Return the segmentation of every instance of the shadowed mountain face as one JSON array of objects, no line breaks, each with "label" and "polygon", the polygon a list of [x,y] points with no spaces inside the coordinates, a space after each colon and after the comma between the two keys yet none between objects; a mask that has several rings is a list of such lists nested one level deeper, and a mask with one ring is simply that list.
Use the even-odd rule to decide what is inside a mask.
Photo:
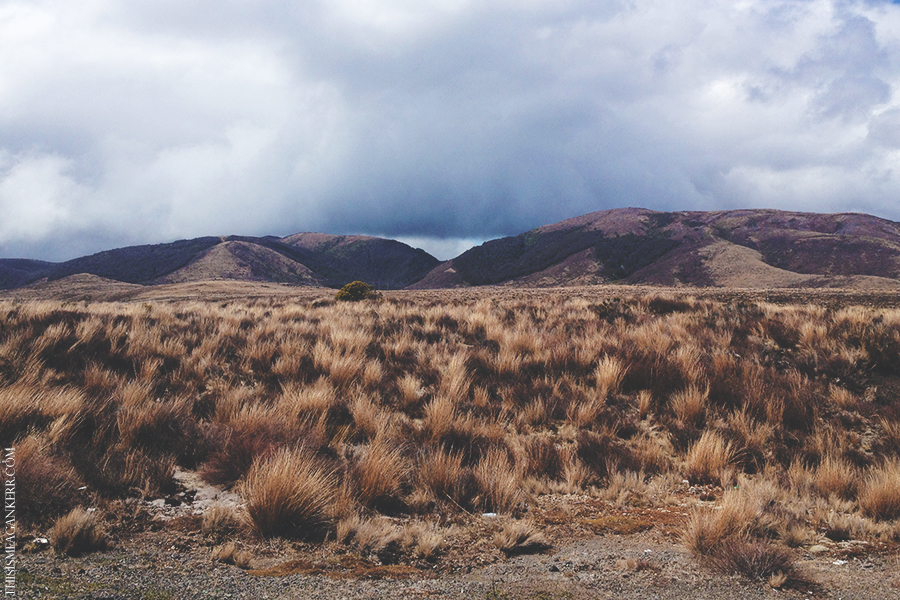
[{"label": "shadowed mountain face", "polygon": [[239,236],[198,238],[165,244],[137,246],[111,250],[61,263],[51,263],[18,259],[0,261],[0,289],[12,289],[43,279],[53,281],[79,274],[90,274],[114,281],[139,284],[183,283],[192,281],[221,280],[259,281],[303,285],[339,287],[356,279],[371,283],[379,289],[399,289],[419,280],[437,264],[438,260],[425,252],[395,241],[363,236],[336,236],[321,234],[298,234],[283,239],[272,237],[256,238]]},{"label": "shadowed mountain face", "polygon": [[497,284],[531,286],[586,285],[608,283],[744,287],[841,287],[900,288],[900,224],[863,214],[818,214],[763,210],[703,212],[660,212],[631,208],[592,213],[510,237],[489,241],[443,264],[429,254],[396,241],[372,237],[301,233],[286,237],[206,237],[163,244],[116,249],[58,264],[22,259],[0,260],[0,289],[11,289],[41,280],[53,281],[84,273],[121,283],[140,284],[185,283],[214,280],[234,280],[337,287],[354,280],[363,280],[379,289],[423,289]]},{"label": "shadowed mountain face", "polygon": [[415,249],[394,240],[365,236],[340,236],[312,233],[299,233],[282,239],[282,243],[310,258],[304,263],[318,273],[328,274],[327,284],[333,286],[342,285],[350,281],[362,280],[380,289],[399,289],[419,280],[440,262],[423,250]]},{"label": "shadowed mountain face", "polygon": [[866,215],[796,213],[771,210],[748,210],[709,212],[656,212],[643,209],[619,209],[593,213],[537,229],[512,237],[492,240],[440,265],[412,287],[422,288],[493,284],[552,286],[616,283],[673,285],[756,287],[897,286],[900,280],[900,224]]}]

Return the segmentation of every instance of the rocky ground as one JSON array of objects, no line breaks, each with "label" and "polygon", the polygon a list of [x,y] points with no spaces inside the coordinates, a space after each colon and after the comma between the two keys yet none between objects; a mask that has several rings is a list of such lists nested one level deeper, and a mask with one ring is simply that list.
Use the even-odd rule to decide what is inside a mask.
[{"label": "rocky ground", "polygon": [[699,566],[680,546],[651,531],[630,535],[599,535],[567,542],[561,541],[545,554],[519,556],[485,565],[455,566],[447,570],[383,568],[361,559],[314,562],[259,557],[259,568],[246,570],[211,561],[207,552],[179,548],[178,540],[169,534],[135,540],[110,551],[79,558],[59,558],[50,551],[22,556],[18,578],[19,598],[138,598],[142,599],[247,598],[317,598],[338,600],[361,598],[482,598],[489,600],[528,598],[544,600],[578,598],[657,599],[706,598],[710,599],[833,598],[871,600],[900,598],[900,561],[896,555],[854,555],[836,547],[816,556],[800,550],[799,566],[810,582],[790,589],[775,590],[766,583],[713,573]]},{"label": "rocky ground", "polygon": [[504,556],[490,540],[501,518],[481,515],[462,515],[453,526],[457,534],[448,536],[441,554],[434,561],[404,560],[385,565],[374,555],[366,556],[334,542],[311,544],[237,536],[246,561],[241,567],[211,559],[218,542],[200,532],[201,514],[212,502],[238,503],[240,498],[204,485],[193,473],[178,473],[179,491],[170,498],[137,503],[134,508],[140,526],[131,532],[111,524],[112,549],[76,558],[58,556],[37,534],[23,537],[18,555],[17,591],[20,598],[142,599],[249,598],[269,599],[312,598],[331,600],[374,598],[445,598],[561,600],[589,598],[642,599],[699,599],[830,598],[872,600],[900,598],[900,554],[897,549],[858,541],[831,542],[823,537],[795,550],[801,579],[776,590],[766,582],[716,573],[698,563],[683,547],[678,538],[691,505],[715,502],[715,490],[694,488],[675,490],[681,502],[653,507],[625,507],[587,496],[545,495],[530,508],[529,516],[546,535],[551,546],[540,553]]}]

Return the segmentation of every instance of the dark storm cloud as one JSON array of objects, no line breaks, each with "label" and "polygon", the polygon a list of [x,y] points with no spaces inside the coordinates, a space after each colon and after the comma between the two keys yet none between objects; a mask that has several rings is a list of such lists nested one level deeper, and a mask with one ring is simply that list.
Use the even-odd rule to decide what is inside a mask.
[{"label": "dark storm cloud", "polygon": [[60,259],[116,245],[220,234],[286,234],[306,230],[366,233],[404,238],[446,257],[468,244],[605,208],[706,209],[763,206],[822,211],[865,211],[900,220],[894,201],[900,189],[897,87],[900,76],[900,9],[888,2],[753,0],[725,4],[702,0],[676,4],[655,2],[334,0],[327,2],[168,0],[88,0],[82,3],[0,0],[0,254]]}]

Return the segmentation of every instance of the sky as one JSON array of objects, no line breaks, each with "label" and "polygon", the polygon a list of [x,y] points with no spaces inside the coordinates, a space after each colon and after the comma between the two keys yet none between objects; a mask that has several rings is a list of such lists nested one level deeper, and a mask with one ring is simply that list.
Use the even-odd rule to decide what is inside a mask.
[{"label": "sky", "polygon": [[445,260],[480,242],[598,210],[634,206],[658,210],[773,208],[821,212],[863,212],[900,222],[900,5],[883,0],[82,0],[0,0],[0,256],[64,260],[114,247],[213,235],[284,235],[304,231],[368,234],[400,239]]}]

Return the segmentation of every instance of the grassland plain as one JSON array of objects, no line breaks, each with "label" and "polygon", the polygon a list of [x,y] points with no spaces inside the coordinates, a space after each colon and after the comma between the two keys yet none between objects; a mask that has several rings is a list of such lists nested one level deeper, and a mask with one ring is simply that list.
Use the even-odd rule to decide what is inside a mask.
[{"label": "grassland plain", "polygon": [[827,291],[760,292],[631,290],[621,287],[560,290],[502,289],[387,293],[378,301],[338,302],[326,291],[210,302],[182,300],[124,302],[0,301],[0,442],[16,448],[23,597],[202,597],[220,584],[237,597],[336,594],[511,598],[646,597],[895,597],[900,591],[896,570],[900,521],[900,314],[891,295]]}]

